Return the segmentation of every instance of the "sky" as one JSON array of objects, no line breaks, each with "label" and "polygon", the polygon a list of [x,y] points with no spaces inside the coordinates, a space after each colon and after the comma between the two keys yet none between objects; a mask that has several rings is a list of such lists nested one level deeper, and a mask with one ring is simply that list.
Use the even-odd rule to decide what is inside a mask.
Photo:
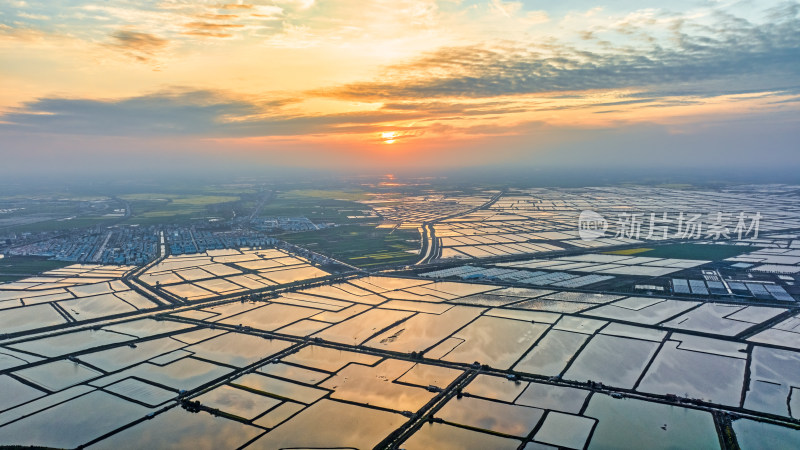
[{"label": "sky", "polygon": [[487,167],[586,169],[744,169],[783,170],[800,167],[800,1],[637,0],[633,1],[372,0],[159,1],[0,0],[0,174],[117,173],[158,167],[176,171],[220,167],[282,167],[361,171],[422,171]]}]

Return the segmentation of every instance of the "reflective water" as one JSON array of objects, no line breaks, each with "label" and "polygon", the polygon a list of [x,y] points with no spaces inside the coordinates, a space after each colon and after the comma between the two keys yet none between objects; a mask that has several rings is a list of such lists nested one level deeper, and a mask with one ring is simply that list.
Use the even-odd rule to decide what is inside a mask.
[{"label": "reflective water", "polygon": [[375,277],[373,276],[353,281],[358,281],[359,283],[354,282],[357,286],[361,286],[374,292],[379,293],[386,291],[390,291],[415,286],[431,284],[431,281],[427,280],[421,280],[386,277]]},{"label": "reflective water", "polygon": [[578,355],[564,375],[565,379],[580,381],[592,380],[616,387],[632,389],[641,374],[658,349],[660,343],[605,335],[595,335]]},{"label": "reflective water", "polygon": [[194,325],[171,321],[163,320],[159,321],[152,319],[139,319],[136,320],[120,323],[104,327],[104,329],[137,337],[147,337],[159,334],[172,332],[189,328],[194,328]]},{"label": "reflective water", "polygon": [[794,417],[800,416],[800,409],[798,405],[800,394],[796,387],[800,385],[800,356],[795,352],[779,349],[756,346],[752,351],[752,360],[750,368],[750,384],[744,404],[745,408],[787,416],[790,414],[787,406],[791,406],[791,412]]},{"label": "reflective water", "polygon": [[337,323],[370,309],[369,305],[356,304],[340,310],[336,312],[327,311],[321,312],[312,317],[315,320],[333,323]]},{"label": "reflective water", "polygon": [[529,386],[527,382],[512,381],[505,378],[486,375],[478,375],[475,379],[468,384],[464,391],[472,395],[508,402],[514,402],[517,397]]},{"label": "reflective water", "polygon": [[20,366],[29,363],[41,360],[42,358],[27,354],[18,352],[8,349],[0,348],[0,370],[5,370],[11,368]]},{"label": "reflective water", "polygon": [[231,384],[242,386],[282,399],[286,399],[293,400],[300,403],[312,403],[328,394],[327,390],[310,387],[274,378],[256,373],[250,373],[242,376],[231,381]]},{"label": "reflective water", "polygon": [[274,339],[266,339],[258,336],[236,333],[228,333],[185,348],[189,351],[194,352],[197,357],[240,367],[248,365],[279,352],[291,346],[291,342]]},{"label": "reflective water", "polygon": [[457,297],[477,294],[497,290],[498,286],[480,284],[470,283],[463,283],[443,281],[437,281],[433,283],[425,285],[424,288],[451,294]]},{"label": "reflective water", "polygon": [[387,310],[376,308],[370,310],[324,330],[314,335],[314,337],[318,337],[328,340],[353,345],[359,345],[380,331],[399,321],[411,316],[414,313],[403,311]]},{"label": "reflective water", "polygon": [[97,283],[78,286],[74,286],[67,289],[77,296],[75,297],[86,297],[94,295],[109,293],[113,291],[107,282],[103,282],[101,283]]},{"label": "reflective water", "polygon": [[[79,397],[100,386],[99,408],[125,409],[127,403],[143,409],[118,425],[140,418],[153,407],[173,404],[177,391],[214,382],[216,387],[198,398],[204,405],[243,418],[241,423],[204,414],[188,414],[176,408],[113,436],[108,442],[120,447],[139,441],[158,449],[178,442],[191,447],[235,448],[253,439],[259,448],[277,448],[273,444],[298,448],[341,446],[371,448],[409,418],[392,412],[415,411],[437,394],[425,389],[431,385],[445,387],[462,374],[462,370],[368,355],[364,347],[343,351],[305,344],[278,363],[256,363],[295,343],[220,329],[209,329],[166,320],[141,319],[93,331],[83,330],[0,347],[0,370],[40,359],[21,350],[51,357],[111,344],[118,347],[80,356],[77,376],[48,364],[17,372],[33,384],[21,383],[13,376],[0,375],[0,434],[4,423],[34,423],[50,409],[82,413]],[[743,340],[710,338],[672,332],[658,326],[636,326],[582,317],[536,310],[513,308],[476,308],[446,302],[462,293],[489,300],[524,299],[549,293],[491,287],[491,292],[460,291],[461,283],[432,283],[377,295],[383,288],[358,280],[338,287],[334,285],[287,295],[276,302],[233,302],[217,307],[185,309],[179,315],[209,322],[221,320],[238,325],[241,318],[263,314],[258,323],[299,337],[326,331],[329,326],[346,345],[364,339],[370,347],[408,352],[426,350],[425,356],[466,363],[476,361],[504,369],[520,360],[515,370],[579,380],[589,379],[622,388],[632,388],[651,356],[653,363],[638,389],[660,395],[672,393],[738,406],[749,349],[752,355],[744,408],[787,416],[800,409],[800,360],[794,351],[749,345]],[[447,423],[427,424],[405,444],[430,448],[550,448],[554,445],[597,448],[704,448],[716,432],[707,412],[630,399],[616,400],[600,392],[555,384],[559,381],[513,382],[502,376],[480,375],[464,388],[463,398],[451,398],[435,415]],[[626,298],[613,302],[614,313],[650,323],[675,308],[688,308],[698,303],[649,298]],[[734,327],[745,327],[774,316],[773,308],[735,306],[721,309],[705,324],[735,322]],[[593,299],[569,291],[546,301],[585,308]],[[791,335],[782,341],[791,343],[797,333],[791,321],[772,328]],[[152,425],[171,414],[181,415],[170,429]],[[35,382],[62,390],[50,395],[31,387]],[[681,309],[676,315],[701,318],[708,305],[695,316]],[[130,348],[125,342],[137,336],[147,339]],[[208,435],[229,428],[236,430],[226,437]],[[258,368],[245,375],[233,371],[248,366]],[[656,349],[664,337],[671,336],[659,355]],[[538,426],[534,442],[522,442]],[[65,442],[76,433],[63,432]],[[320,295],[338,295],[347,302]],[[429,302],[412,301],[411,297],[433,300]],[[575,416],[588,404],[584,417]],[[595,426],[591,443],[585,439]],[[405,300],[386,300],[395,295]]]},{"label": "reflective water", "polygon": [[532,382],[516,400],[516,404],[576,414],[579,413],[586,399],[589,394],[588,390],[556,385],[551,385]]},{"label": "reflective water", "polygon": [[767,381],[755,379],[751,379],[744,404],[744,407],[751,410],[767,412],[778,415],[789,416],[788,403],[791,388],[781,384],[777,384]]},{"label": "reflective water", "polygon": [[427,387],[432,385],[437,387],[444,388],[454,381],[463,372],[459,370],[427,364],[423,364],[417,363],[411,369],[401,376],[397,381],[399,382],[411,384],[423,387]]},{"label": "reflective water", "polygon": [[336,372],[349,363],[367,364],[372,365],[381,359],[376,356],[365,354],[339,350],[316,346],[308,346],[302,348],[297,352],[283,358],[283,361],[321,370],[329,372]]},{"label": "reflective water", "polygon": [[131,290],[119,292],[114,293],[116,296],[140,310],[148,309],[156,307],[157,305],[143,296]]},{"label": "reflective water", "polygon": [[425,424],[413,435],[400,446],[408,450],[426,450],[430,449],[445,450],[460,450],[472,449],[476,450],[495,449],[500,450],[504,449],[513,450],[520,446],[520,441],[456,427],[445,424],[435,423],[431,424]]},{"label": "reflective water", "polygon": [[594,394],[591,399],[584,415],[597,418],[598,422],[588,449],[674,449],[678,448],[707,449],[719,449],[719,443],[712,415],[708,412],[632,399],[615,399],[605,394]]},{"label": "reflective water", "polygon": [[523,449],[524,450],[558,450],[558,447],[552,446],[545,444],[534,442],[528,442]]},{"label": "reflective water", "polygon": [[135,308],[121,300],[112,294],[105,294],[92,297],[88,297],[72,300],[58,301],[58,305],[68,312],[72,317],[79,321],[86,320],[131,312],[136,312]]},{"label": "reflective water", "polygon": [[276,302],[290,303],[318,308],[323,310],[332,311],[339,311],[353,304],[352,302],[339,300],[293,292],[287,292],[272,300]]},{"label": "reflective water", "polygon": [[307,318],[320,312],[321,310],[281,304],[276,303],[272,303],[265,306],[236,315],[219,321],[219,323],[248,326],[260,330],[271,331],[302,319]]},{"label": "reflective water", "polygon": [[93,387],[85,385],[78,385],[37,399],[5,411],[0,414],[0,425],[4,425],[28,415],[32,414],[50,407],[77,397],[87,393],[93,391]]},{"label": "reflective water", "polygon": [[455,306],[440,315],[432,314],[417,314],[409,319],[368,341],[366,345],[381,349],[409,353],[413,351],[421,352],[427,349],[446,338],[454,332],[474,319],[484,310],[480,308],[461,306]]},{"label": "reflective water", "polygon": [[551,324],[557,322],[561,315],[555,313],[536,311],[499,308],[493,308],[486,312],[485,315],[497,317],[501,317],[534,322],[547,323]]},{"label": "reflective water", "polygon": [[276,332],[294,336],[303,337],[316,333],[330,326],[330,323],[305,319],[307,320],[302,320],[278,329]]},{"label": "reflective water", "polygon": [[136,443],[137,448],[148,449],[178,449],[211,450],[239,447],[263,432],[263,430],[221,417],[215,417],[206,412],[191,413],[179,407],[175,407],[157,416],[153,419],[144,421],[101,441],[90,448],[115,450],[125,448],[130,448],[131,443]]},{"label": "reflective water", "polygon": [[16,371],[14,374],[37,385],[52,391],[57,391],[83,382],[101,375],[101,373],[97,371],[78,363],[65,360],[58,360],[52,362]]},{"label": "reflective water", "polygon": [[431,289],[427,287],[431,285],[427,285],[423,286],[419,286],[404,289],[404,291],[423,296],[431,296],[435,298],[439,301],[450,300],[460,297],[460,296],[455,294]]},{"label": "reflective water", "polygon": [[748,306],[729,316],[726,318],[733,320],[739,320],[757,324],[768,320],[786,311],[785,309],[779,308],[757,307]]},{"label": "reflective water", "polygon": [[[638,323],[654,325],[670,318],[699,304],[698,302],[633,297],[584,312],[587,315],[617,319]],[[661,300],[657,302],[653,301]]]},{"label": "reflective water", "polygon": [[482,316],[452,336],[466,341],[441,359],[449,361],[471,363],[475,361],[488,365],[494,368],[507,369],[548,329],[549,325],[487,316]]},{"label": "reflective water", "polygon": [[441,314],[454,307],[448,304],[401,300],[391,300],[381,305],[382,308],[389,309],[394,309],[418,312],[422,312],[432,314]]},{"label": "reflective water", "polygon": [[134,348],[126,345],[102,351],[79,356],[79,360],[108,372],[116,371],[139,363],[160,355],[182,348],[186,344],[170,338],[162,338],[148,341],[138,342]]},{"label": "reflective water", "polygon": [[242,287],[220,278],[213,279],[200,281],[195,282],[195,285],[215,293],[216,294],[230,293],[245,290]]},{"label": "reflective water", "polygon": [[534,436],[534,440],[544,443],[571,449],[582,449],[591,433],[595,423],[593,419],[551,411],[547,413],[542,425]]},{"label": "reflective water", "polygon": [[518,308],[541,311],[547,311],[559,313],[574,313],[586,310],[595,305],[588,303],[570,302],[554,300],[540,299],[533,299],[514,304],[514,308]]},{"label": "reflective water", "polygon": [[734,358],[747,359],[747,344],[732,341],[678,333],[672,333],[669,340],[680,341],[678,348],[684,350],[691,350],[699,352],[708,353]]},{"label": "reflective water", "polygon": [[283,448],[350,448],[367,449],[372,448],[407,420],[403,415],[323,399],[308,407],[288,421],[280,425],[253,443],[249,448],[273,450]]},{"label": "reflective water", "polygon": [[507,305],[518,302],[522,299],[512,296],[502,296],[490,294],[477,294],[452,300],[453,303],[491,307],[498,307]]},{"label": "reflective water", "polygon": [[50,337],[14,344],[11,348],[33,353],[44,356],[51,357],[59,356],[70,353],[95,347],[105,345],[121,342],[132,339],[132,337],[116,333],[103,330],[86,330],[70,333],[62,334]]},{"label": "reflective water", "polygon": [[225,333],[225,330],[212,329],[208,328],[201,328],[197,330],[171,335],[170,338],[186,344],[193,344]]},{"label": "reflective water", "polygon": [[743,308],[740,306],[726,305],[707,303],[676,318],[662,324],[666,327],[699,331],[713,330],[714,334],[733,336],[738,334],[752,327],[752,323],[735,320],[726,318],[726,316],[732,315]]},{"label": "reflective water", "polygon": [[222,385],[193,399],[201,402],[201,404],[244,419],[250,420],[281,403],[281,401],[274,398],[264,396],[245,390],[225,385]]},{"label": "reflective water", "polygon": [[105,390],[119,395],[128,399],[143,403],[148,406],[153,407],[160,405],[176,397],[177,392],[167,390],[137,379],[129,378],[106,387]]},{"label": "reflective water", "polygon": [[323,297],[326,298],[336,299],[357,302],[360,297],[372,294],[372,292],[357,288],[356,286],[348,285],[355,289],[348,289],[353,292],[349,292],[339,288],[342,284],[338,285],[326,285],[298,291],[298,293]]},{"label": "reflective water", "polygon": [[231,316],[263,306],[266,303],[260,302],[249,302],[243,303],[239,301],[235,301],[221,305],[203,308],[202,310],[214,313],[216,315],[208,319],[208,321],[217,322]]},{"label": "reflective water", "polygon": [[19,444],[63,448],[73,448],[86,443],[125,424],[142,417],[150,411],[146,408],[107,393],[96,391],[61,404],[0,428],[0,442],[7,444]]},{"label": "reflective water", "polygon": [[570,331],[578,333],[592,334],[609,322],[593,319],[570,316],[563,316],[553,327],[553,329],[558,330]]},{"label": "reflective water", "polygon": [[14,407],[45,395],[45,392],[39,390],[29,386],[13,378],[6,375],[0,375],[0,391],[2,394],[0,397],[0,411]]},{"label": "reflective water", "polygon": [[562,372],[566,365],[576,352],[589,336],[584,334],[558,330],[550,330],[524,358],[519,363],[514,366],[514,370],[536,374],[551,376],[558,375]]},{"label": "reflective water", "polygon": [[303,368],[281,363],[275,364],[267,364],[259,368],[258,372],[277,377],[308,384],[317,384],[330,376],[330,374],[313,370]]},{"label": "reflective water", "polygon": [[161,287],[165,290],[179,298],[191,301],[209,298],[215,296],[216,294],[210,291],[201,288],[190,283],[184,283],[182,284],[172,285]]},{"label": "reflective water", "polygon": [[[670,393],[682,396],[686,394],[693,398],[700,398],[725,405],[738,406],[744,379],[745,360],[714,355],[686,350],[677,349],[678,341],[666,341],[636,390],[660,394]],[[696,370],[700,366],[704,370]]]},{"label": "reflective water", "polygon": [[601,304],[610,302],[622,298],[621,296],[596,293],[587,293],[563,291],[547,295],[545,298],[552,300],[559,300],[584,303]]},{"label": "reflective water", "polygon": [[12,333],[66,323],[66,320],[54,308],[47,304],[37,305],[3,310],[0,314],[0,334]]},{"label": "reflective water", "polygon": [[744,419],[740,419],[733,422],[733,429],[736,434],[737,442],[742,450],[781,449],[788,449],[797,448],[800,437],[800,430],[787,428],[765,423]]},{"label": "reflective water", "polygon": [[628,325],[612,322],[600,331],[601,334],[632,338],[660,342],[665,338],[668,332],[655,329],[641,327]]},{"label": "reflective water", "polygon": [[527,288],[512,287],[499,290],[495,292],[496,294],[514,296],[526,298],[534,298],[543,296],[549,294],[553,293],[555,291],[549,290]]},{"label": "reflective water", "polygon": [[448,422],[519,437],[525,437],[529,434],[542,418],[544,411],[540,409],[507,404],[469,397],[462,397],[461,399],[453,398],[438,411],[436,412],[435,417],[440,418]]},{"label": "reflective water", "polygon": [[441,359],[456,348],[456,347],[464,342],[462,339],[459,339],[450,337],[441,342],[441,343],[432,349],[424,353],[424,357],[431,359]]},{"label": "reflective water", "polygon": [[334,390],[330,397],[400,411],[416,411],[436,395],[422,388],[403,385],[391,382],[398,378],[412,367],[414,363],[396,360],[386,360],[374,367],[355,365],[347,366],[332,377],[320,384],[321,387]]},{"label": "reflective water", "polygon": [[285,402],[276,407],[257,419],[253,421],[253,424],[267,428],[274,428],[300,411],[305,408],[305,405],[291,402]]},{"label": "reflective water", "polygon": [[134,376],[152,381],[159,384],[170,387],[176,390],[191,390],[229,373],[231,369],[214,364],[188,357],[163,366],[147,363],[143,363],[113,375],[104,377],[98,385],[107,384],[130,376]]},{"label": "reflective water", "polygon": [[314,267],[306,266],[307,267],[290,268],[277,271],[261,272],[260,274],[264,277],[278,284],[284,284],[302,280],[326,276],[330,274],[329,273]]}]

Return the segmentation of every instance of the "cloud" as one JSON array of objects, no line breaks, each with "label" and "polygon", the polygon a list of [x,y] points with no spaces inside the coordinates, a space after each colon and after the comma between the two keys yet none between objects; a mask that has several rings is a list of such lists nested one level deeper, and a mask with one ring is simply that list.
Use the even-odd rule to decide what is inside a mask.
[{"label": "cloud", "polygon": [[111,34],[112,41],[111,46],[122,50],[127,54],[139,60],[146,61],[158,51],[162,49],[168,45],[169,41],[156,36],[152,34],[129,30],[119,30]]},{"label": "cloud", "polygon": [[46,16],[47,15],[28,13],[24,12],[20,12],[19,14],[18,12],[18,17],[27,19],[36,20],[50,20],[50,17]]},{"label": "cloud", "polygon": [[505,2],[501,0],[491,0],[489,3],[490,10],[497,14],[499,14],[506,17],[510,17],[516,14],[522,7],[522,3],[518,2]]},{"label": "cloud", "polygon": [[187,28],[191,28],[197,31],[211,31],[224,30],[232,28],[240,28],[245,26],[241,24],[220,23],[200,22],[191,22],[184,25]]},{"label": "cloud", "polygon": [[218,6],[219,9],[228,10],[244,10],[253,9],[255,6],[251,4],[244,4],[238,3],[240,4],[222,4]]},{"label": "cloud", "polygon": [[305,10],[310,8],[315,5],[315,0],[275,0],[276,3],[291,5],[300,10]]},{"label": "cloud", "polygon": [[[773,22],[757,24],[725,14],[716,14],[713,24],[690,23],[683,19],[672,21],[669,39],[655,39],[655,43],[648,46],[613,47],[607,50],[580,48],[561,42],[540,43],[520,42],[442,48],[406,63],[388,67],[381,81],[357,82],[331,89],[317,91],[317,94],[347,99],[415,99],[448,97],[483,98],[507,95],[665,86],[677,86],[690,89],[698,84],[720,90],[769,89],[800,85],[800,21],[797,8],[787,6],[780,17]],[[617,28],[619,33],[632,33],[628,20]],[[582,34],[584,39],[594,40],[594,32]]]},{"label": "cloud", "polygon": [[206,13],[198,14],[198,18],[209,20],[227,20],[236,19],[238,16],[235,14],[220,14]]},{"label": "cloud", "polygon": [[245,27],[241,24],[223,23],[201,22],[192,22],[182,25],[190,30],[181,34],[188,35],[221,38],[225,38],[232,37],[232,35],[229,31]]},{"label": "cloud", "polygon": [[380,122],[409,118],[409,113],[394,111],[370,111],[323,115],[292,115],[280,112],[282,107],[297,100],[289,98],[263,100],[251,98],[240,98],[226,93],[207,90],[170,90],[142,96],[110,100],[55,98],[40,98],[0,116],[0,130],[34,133],[100,136],[126,136],[138,138],[153,136],[238,137],[303,135],[319,133],[345,133],[378,131]]}]

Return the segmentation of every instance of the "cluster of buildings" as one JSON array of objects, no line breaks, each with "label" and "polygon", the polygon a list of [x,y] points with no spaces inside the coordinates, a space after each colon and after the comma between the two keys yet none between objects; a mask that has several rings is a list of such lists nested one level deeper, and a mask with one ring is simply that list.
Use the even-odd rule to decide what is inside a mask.
[{"label": "cluster of buildings", "polygon": [[120,226],[105,228],[95,228],[63,236],[49,237],[46,233],[39,241],[32,237],[27,238],[30,243],[14,246],[6,251],[7,255],[24,256],[43,256],[63,261],[86,262],[110,264],[140,265],[152,260],[157,255],[158,233],[156,227]]},{"label": "cluster of buildings", "polygon": [[333,223],[326,223],[316,224],[307,218],[302,217],[256,217],[249,220],[249,226],[257,230],[266,231],[292,231],[296,232],[305,231],[313,231],[335,226]]},{"label": "cluster of buildings", "polygon": [[106,228],[94,228],[66,235],[56,235],[45,233],[25,236],[20,239],[7,239],[0,247],[0,253],[12,256],[39,256],[64,261],[108,264],[143,265],[159,256],[160,231],[163,231],[170,253],[175,255],[201,253],[210,250],[247,247],[256,248],[275,245],[278,240],[266,236],[261,232],[250,230],[219,231],[199,230],[194,227],[180,227],[176,226],[164,227],[155,226],[145,227],[120,225]]},{"label": "cluster of buildings", "polygon": [[215,232],[204,230],[198,230],[193,227],[172,227],[165,232],[165,236],[169,245],[170,253],[174,255],[202,253],[208,250],[216,250],[229,248],[252,247],[261,247],[274,245],[278,240],[266,236],[256,231],[242,230]]}]

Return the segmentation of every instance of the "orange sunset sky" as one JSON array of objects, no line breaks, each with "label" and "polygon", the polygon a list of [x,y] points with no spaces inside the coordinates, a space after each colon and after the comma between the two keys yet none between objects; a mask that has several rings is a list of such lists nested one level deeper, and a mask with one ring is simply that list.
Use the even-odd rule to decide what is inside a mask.
[{"label": "orange sunset sky", "polygon": [[111,168],[116,165],[143,167],[158,162],[179,167],[232,161],[245,164],[365,170],[468,167],[486,165],[571,166],[677,166],[689,164],[756,167],[798,165],[800,83],[800,3],[792,1],[726,1],[704,0],[591,2],[424,0],[362,1],[287,0],[226,2],[166,0],[152,1],[65,1],[1,0],[0,5],[0,149],[0,173]]}]

